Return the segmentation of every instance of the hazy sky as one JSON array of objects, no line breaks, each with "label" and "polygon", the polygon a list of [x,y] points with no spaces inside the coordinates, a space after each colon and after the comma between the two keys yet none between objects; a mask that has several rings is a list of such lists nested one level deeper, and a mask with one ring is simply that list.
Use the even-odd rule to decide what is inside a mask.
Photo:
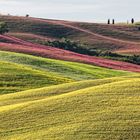
[{"label": "hazy sky", "polygon": [[24,15],[28,13],[30,15],[36,17],[41,17],[55,19],[78,20],[76,21],[96,21],[100,22],[101,21],[105,21],[109,18],[114,18],[118,21],[125,21],[134,17],[135,19],[140,21],[140,0],[68,0],[18,0],[0,0],[0,13],[9,13],[15,15]]}]

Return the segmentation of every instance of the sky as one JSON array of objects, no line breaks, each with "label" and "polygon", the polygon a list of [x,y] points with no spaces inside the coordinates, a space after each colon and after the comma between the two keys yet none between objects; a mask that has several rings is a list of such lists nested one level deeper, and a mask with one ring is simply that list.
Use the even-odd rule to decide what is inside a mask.
[{"label": "sky", "polygon": [[132,18],[135,18],[135,20],[140,21],[140,0],[0,0],[0,13],[3,14],[8,14],[8,13],[12,15],[24,16],[28,14],[33,17],[37,17],[51,19],[58,19],[67,20],[78,21],[99,22],[106,22],[108,18],[109,19],[114,19],[119,22],[124,22]]}]

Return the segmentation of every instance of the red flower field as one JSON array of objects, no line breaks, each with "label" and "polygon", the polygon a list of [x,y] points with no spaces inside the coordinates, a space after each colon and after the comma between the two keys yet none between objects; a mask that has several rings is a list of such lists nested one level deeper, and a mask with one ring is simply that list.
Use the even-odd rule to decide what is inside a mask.
[{"label": "red flower field", "polygon": [[73,52],[60,49],[48,46],[41,45],[35,44],[25,41],[22,40],[12,36],[5,35],[1,35],[0,38],[6,40],[12,43],[0,43],[0,50],[2,50],[16,52],[29,54],[43,57],[56,59],[70,61],[79,62],[83,63],[96,65],[99,66],[105,67],[113,69],[129,71],[138,72],[140,72],[140,66],[138,65],[133,64],[119,61],[115,61],[101,58],[84,55],[76,53]]}]

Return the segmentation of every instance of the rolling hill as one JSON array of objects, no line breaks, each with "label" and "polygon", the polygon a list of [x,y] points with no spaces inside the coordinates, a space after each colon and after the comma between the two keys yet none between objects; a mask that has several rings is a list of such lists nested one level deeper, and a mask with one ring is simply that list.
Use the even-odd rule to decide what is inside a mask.
[{"label": "rolling hill", "polygon": [[136,72],[140,72],[140,66],[138,65],[133,64],[124,62],[111,60],[97,57],[93,56],[91,56],[80,54],[65,50],[43,45],[31,43],[32,42],[25,41],[12,36],[2,35],[0,35],[0,39],[1,38],[8,41],[9,41],[13,43],[0,43],[0,50],[16,52],[21,53],[29,54],[43,57],[56,59],[70,61],[79,62],[89,64],[91,64],[104,67],[120,70],[123,70]]},{"label": "rolling hill", "polygon": [[139,108],[140,104],[140,65],[134,64],[127,62],[113,60],[101,57],[102,56],[91,56],[87,54],[81,54],[77,52],[71,51],[64,48],[59,48],[41,43],[42,42],[61,40],[62,38],[66,38],[76,42],[79,42],[89,49],[93,49],[97,51],[108,51],[112,53],[127,56],[134,56],[133,59],[137,59],[140,54],[140,33],[138,30],[139,25],[119,25],[121,24],[111,25],[92,23],[76,22],[45,19],[28,17],[6,16],[0,15],[0,21],[5,21],[8,25],[10,32],[5,34],[0,34],[0,140],[140,140],[140,112]]},{"label": "rolling hill", "polygon": [[91,79],[107,78],[108,77],[120,76],[131,75],[129,72],[117,71],[90,65],[71,62],[67,62],[58,60],[54,60],[45,58],[41,58],[33,56],[28,55],[9,52],[6,52],[0,51],[0,94],[8,93],[12,93],[18,91],[19,91],[36,88],[39,87],[47,86],[59,84],[82,80]]},{"label": "rolling hill", "polygon": [[[59,139],[72,139],[70,140],[77,139],[100,139],[104,140],[108,139],[112,140],[125,139],[133,140],[132,139],[138,140],[140,135],[139,134],[139,111],[138,107],[140,102],[138,97],[140,93],[139,90],[140,82],[139,78],[131,78],[133,77],[121,80],[116,78],[114,81],[112,78],[112,82],[105,80],[97,84],[96,85],[94,81],[84,82],[84,84],[80,83],[78,88],[74,86],[79,84],[78,83],[68,84],[60,86],[56,86],[48,88],[39,89],[35,90],[7,95],[2,95],[0,101],[1,99],[0,117],[2,121],[0,125],[1,127],[1,131],[0,135],[3,140],[8,139],[14,139],[18,140],[23,139],[54,139],[52,140]],[[76,91],[71,91],[74,87]],[[134,87],[130,89],[130,85]],[[84,85],[83,89],[80,88]],[[85,86],[87,83],[87,87]]]},{"label": "rolling hill", "polygon": [[9,93],[13,93],[17,91],[19,91],[36,88],[39,87],[47,86],[64,83],[70,82],[74,81],[72,79],[63,77],[54,73],[52,73],[49,71],[45,71],[35,70],[29,67],[22,65],[4,61],[0,61],[0,94]]},{"label": "rolling hill", "polygon": [[[77,40],[88,45],[88,47],[95,49],[105,50],[119,53],[134,54],[140,54],[140,46],[139,37],[140,33],[138,29],[138,25],[132,25],[134,26],[128,25],[110,25],[102,24],[90,23],[74,22],[66,21],[54,20],[35,18],[16,17],[10,16],[0,16],[0,20],[8,23],[10,30],[13,36],[15,32],[15,35],[23,39],[23,38],[28,40],[28,39],[32,38],[31,34],[39,35],[38,39],[37,40],[43,39],[42,36],[50,39],[55,39],[68,38],[77,41]],[[31,38],[26,38],[27,34],[29,34]],[[27,33],[21,35],[20,33]]]}]

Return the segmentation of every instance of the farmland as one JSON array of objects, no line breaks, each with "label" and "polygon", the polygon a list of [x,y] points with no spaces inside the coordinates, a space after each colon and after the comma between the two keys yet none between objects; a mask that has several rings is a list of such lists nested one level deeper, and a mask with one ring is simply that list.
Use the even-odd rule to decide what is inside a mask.
[{"label": "farmland", "polygon": [[21,53],[30,54],[38,56],[50,58],[62,60],[86,63],[87,64],[91,64],[104,67],[111,68],[119,70],[123,70],[136,72],[140,72],[140,66],[138,65],[128,63],[119,61],[114,61],[97,57],[93,56],[84,55],[80,54],[65,50],[56,48],[53,48],[49,46],[47,46],[36,44],[30,42],[24,41],[15,37],[13,37],[5,35],[1,35],[1,38],[7,40],[14,43],[10,44],[12,43],[1,43],[0,46],[0,50],[16,52]]},{"label": "farmland", "polygon": [[140,45],[139,38],[140,32],[137,31],[138,24],[134,25],[110,25],[93,23],[75,22],[26,17],[10,16],[0,16],[0,20],[6,22],[8,26],[9,32],[0,35],[0,140],[127,140],[139,140],[140,136],[139,127],[140,129],[140,112],[139,108],[140,104],[140,65],[119,60],[120,61],[92,55],[85,54],[68,50],[62,47],[58,48],[54,46],[45,45],[45,42],[52,41],[58,41],[64,38],[84,45],[85,49],[93,49],[96,51],[108,51],[113,54],[133,56],[137,59],[140,54]]},{"label": "farmland", "polygon": [[[100,81],[96,86],[94,81],[84,82],[84,89],[81,89],[83,85],[82,83],[79,83],[80,87],[75,87],[76,83],[53,87],[34,90],[18,93],[6,95],[1,96],[1,102],[0,117],[3,121],[0,125],[2,128],[1,135],[0,133],[2,139],[29,139],[95,139],[108,139],[112,140],[125,139],[132,139],[139,140],[139,111],[138,107],[140,102],[138,97],[139,93],[140,79],[135,77],[136,78],[129,78],[124,80],[116,79],[110,83],[110,79],[104,81]],[[129,88],[130,84],[134,88]],[[74,85],[75,91],[70,91],[74,89],[73,88]]]},{"label": "farmland", "polygon": [[[89,48],[95,49],[99,49],[105,51],[105,50],[125,54],[140,54],[140,46],[139,37],[140,33],[138,29],[138,25],[108,25],[104,24],[88,23],[76,22],[64,21],[54,20],[35,18],[29,18],[5,16],[0,16],[0,20],[7,22],[12,33],[13,36],[15,32],[15,35],[23,39],[25,39],[34,41],[36,40],[32,40],[31,34],[34,34],[40,36],[37,40],[43,39],[42,36],[51,39],[57,39],[66,38],[71,39],[77,41],[77,40],[83,43],[88,45]],[[30,36],[29,38],[26,38],[27,34],[31,35]],[[27,33],[25,34],[19,34],[21,33]]]},{"label": "farmland", "polygon": [[72,62],[68,62],[57,60],[48,59],[44,58],[40,58],[28,55],[21,54],[1,51],[0,54],[0,66],[1,82],[0,87],[1,91],[0,93],[11,93],[17,91],[27,90],[27,89],[40,87],[52,85],[61,84],[69,82],[82,80],[93,79],[108,78],[106,77],[122,76],[129,75],[132,73],[127,72],[111,70],[105,68],[101,68],[96,66],[92,66],[84,64],[76,63]]}]

